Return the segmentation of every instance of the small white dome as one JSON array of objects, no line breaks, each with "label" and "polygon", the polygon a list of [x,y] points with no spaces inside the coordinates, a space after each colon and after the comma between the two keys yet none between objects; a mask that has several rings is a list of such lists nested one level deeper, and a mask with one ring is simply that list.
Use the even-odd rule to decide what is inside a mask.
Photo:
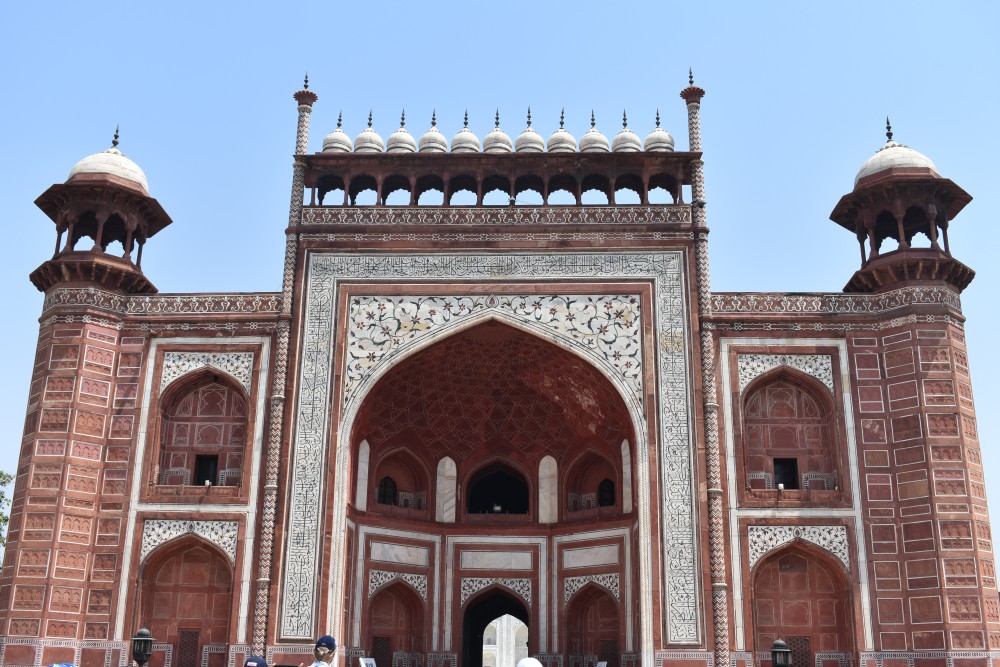
[{"label": "small white dome", "polygon": [[535,658],[527,657],[522,659],[517,663],[516,667],[542,667],[542,663]]},{"label": "small white dome", "polygon": [[547,145],[547,150],[552,153],[561,152],[575,152],[577,148],[575,137],[564,129],[564,109],[560,115],[560,124],[559,129],[550,136]]},{"label": "small white dome", "polygon": [[337,128],[323,139],[323,152],[350,152],[354,149],[351,139],[342,129],[342,114],[338,114]]},{"label": "small white dome", "polygon": [[116,128],[112,146],[105,151],[90,155],[82,159],[71,169],[67,180],[71,180],[76,174],[105,174],[124,179],[138,186],[141,191],[148,196],[149,192],[147,179],[144,173],[135,162],[126,157],[117,149],[118,141],[118,129]]},{"label": "small white dome", "polygon": [[405,110],[401,116],[401,124],[399,128],[388,137],[386,151],[389,153],[411,153],[417,151],[417,145],[416,141],[405,128]]},{"label": "small white dome", "polygon": [[509,136],[500,128],[499,112],[497,109],[495,123],[495,127],[484,137],[483,144],[483,151],[486,153],[510,153],[513,149],[513,145]]},{"label": "small white dome", "polygon": [[579,145],[580,152],[588,153],[591,152],[609,152],[609,143],[607,138],[599,131],[595,128],[595,118],[592,110],[591,121],[591,127],[581,138]]},{"label": "small white dome", "polygon": [[383,152],[385,146],[381,137],[372,128],[372,114],[370,111],[367,128],[360,133],[355,140],[354,144],[356,153],[364,153]]},{"label": "small white dome", "polygon": [[421,137],[419,141],[419,152],[425,152],[440,153],[447,152],[448,146],[446,138],[436,127],[436,110],[432,114],[432,125]]},{"label": "small white dome", "polygon": [[656,125],[653,131],[647,137],[644,142],[644,150],[651,152],[673,152],[675,147],[674,139],[668,132],[660,127],[660,117],[659,110],[656,111]]},{"label": "small white dome", "polygon": [[642,150],[642,145],[638,136],[628,129],[627,124],[627,116],[623,111],[623,128],[616,135],[612,141],[612,152],[638,152]]},{"label": "small white dome", "polygon": [[515,152],[536,153],[544,152],[545,147],[545,143],[543,139],[531,126],[531,115],[529,106],[527,117],[527,126],[517,138],[515,141]]},{"label": "small white dome", "polygon": [[468,114],[466,110],[463,129],[458,132],[453,138],[451,144],[451,152],[455,153],[468,152],[479,152],[480,148],[480,143],[478,137],[468,129]]},{"label": "small white dome", "polygon": [[887,120],[887,143],[863,164],[855,177],[855,187],[864,178],[880,172],[895,168],[912,168],[925,169],[937,175],[936,167],[928,157],[906,146],[892,140],[891,126]]}]

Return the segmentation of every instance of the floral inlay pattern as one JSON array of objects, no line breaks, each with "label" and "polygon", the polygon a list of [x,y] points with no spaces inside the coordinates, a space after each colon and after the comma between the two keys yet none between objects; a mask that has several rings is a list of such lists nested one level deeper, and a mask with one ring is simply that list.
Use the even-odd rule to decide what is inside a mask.
[{"label": "floral inlay pattern", "polygon": [[398,580],[404,581],[415,589],[424,601],[427,599],[427,577],[423,575],[396,572],[380,570],[370,570],[368,581],[368,596],[370,600],[375,592],[385,585],[393,581]]},{"label": "floral inlay pattern", "polygon": [[831,393],[834,393],[832,362],[832,355],[790,354],[739,354],[738,359],[738,368],[740,391],[744,390],[754,379],[775,368],[782,366],[793,368],[814,377],[825,385]]},{"label": "floral inlay pattern", "polygon": [[749,562],[750,568],[762,557],[774,549],[800,538],[817,545],[829,552],[841,561],[850,570],[849,546],[846,526],[841,525],[812,526],[748,526]]},{"label": "floral inlay pattern", "polygon": [[477,295],[473,296],[374,296],[353,298],[350,307],[350,327],[344,398],[344,404],[349,403],[364,380],[403,347],[440,329],[444,326],[484,312],[493,311],[557,331],[600,354],[632,390],[636,399],[641,401],[642,392],[641,319],[640,304],[637,296],[623,295]]},{"label": "floral inlay pattern", "polygon": [[254,354],[250,352],[219,353],[213,352],[165,352],[160,385],[161,390],[178,378],[194,370],[206,367],[215,368],[229,375],[238,381],[249,395],[251,388]]},{"label": "floral inlay pattern", "polygon": [[461,602],[462,606],[474,594],[492,585],[496,584],[508,588],[531,605],[532,601],[532,584],[529,578],[501,578],[491,577],[489,578],[461,578]]},{"label": "floral inlay pattern", "polygon": [[178,520],[146,520],[143,525],[142,540],[140,554],[140,562],[144,561],[147,556],[155,549],[162,544],[185,534],[195,534],[216,545],[230,557],[231,561],[235,562],[238,530],[238,521],[200,521]]},{"label": "floral inlay pattern", "polygon": [[599,574],[568,577],[564,578],[564,602],[568,602],[573,596],[577,592],[582,588],[589,583],[594,583],[606,589],[614,596],[616,600],[620,601],[620,581],[618,573],[609,573],[607,574]]}]

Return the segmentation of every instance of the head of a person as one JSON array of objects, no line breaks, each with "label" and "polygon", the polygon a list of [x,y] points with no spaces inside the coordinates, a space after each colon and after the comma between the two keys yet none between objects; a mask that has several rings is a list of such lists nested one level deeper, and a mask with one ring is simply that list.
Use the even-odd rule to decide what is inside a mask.
[{"label": "head of a person", "polygon": [[268,667],[266,662],[263,657],[253,656],[246,659],[244,663],[244,667]]},{"label": "head of a person", "polygon": [[324,635],[317,639],[314,650],[314,654],[317,660],[321,660],[325,662],[330,662],[336,650],[336,641],[332,636]]}]

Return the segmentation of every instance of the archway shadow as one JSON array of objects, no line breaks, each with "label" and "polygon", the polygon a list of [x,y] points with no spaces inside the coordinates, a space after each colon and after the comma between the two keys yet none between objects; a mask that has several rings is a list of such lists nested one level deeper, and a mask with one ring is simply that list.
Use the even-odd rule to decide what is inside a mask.
[{"label": "archway shadow", "polygon": [[524,604],[512,595],[498,588],[493,588],[479,595],[467,604],[463,617],[462,650],[461,667],[482,667],[484,631],[489,624],[498,617],[508,614],[518,619],[530,627],[528,612]]}]

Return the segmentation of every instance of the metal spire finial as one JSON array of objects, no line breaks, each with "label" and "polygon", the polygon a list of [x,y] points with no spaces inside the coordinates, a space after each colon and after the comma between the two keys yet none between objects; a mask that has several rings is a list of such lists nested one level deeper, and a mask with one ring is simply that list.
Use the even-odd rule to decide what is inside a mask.
[{"label": "metal spire finial", "polygon": [[624,109],[623,111],[623,129],[627,129],[627,115]]},{"label": "metal spire finial", "polygon": [[116,124],[116,127],[112,143],[112,147],[117,147],[119,143],[119,128],[120,126]]},{"label": "metal spire finial", "polygon": [[655,126],[656,128],[660,128],[660,113],[658,107],[656,111]]},{"label": "metal spire finial", "polygon": [[468,127],[468,112],[466,108],[464,115],[464,123],[463,127],[466,128]]},{"label": "metal spire finial", "polygon": [[591,129],[594,129],[596,124],[594,112],[592,108],[591,117]]},{"label": "metal spire finial", "polygon": [[372,128],[373,116],[371,108],[369,113],[368,120],[368,128]]},{"label": "metal spire finial", "polygon": [[342,126],[342,112],[341,110],[338,114],[337,129],[340,129]]},{"label": "metal spire finial", "polygon": [[689,85],[693,86],[694,85],[693,74],[693,70],[690,66],[689,69]]},{"label": "metal spire finial", "polygon": [[887,115],[886,122],[886,131],[887,141],[890,142],[893,140],[893,134],[889,117]]},{"label": "metal spire finial", "polygon": [[401,128],[405,128],[405,109],[403,109],[401,115]]},{"label": "metal spire finial", "polygon": [[432,127],[436,127],[436,109],[435,109],[433,110],[432,111]]},{"label": "metal spire finial", "polygon": [[304,82],[304,90],[308,90],[309,86],[309,81],[308,72],[305,73]]},{"label": "metal spire finial", "polygon": [[561,111],[560,116],[560,130],[564,129],[564,107]]},{"label": "metal spire finial", "polygon": [[527,127],[531,128],[531,116],[530,105],[528,106],[527,115]]},{"label": "metal spire finial", "polygon": [[498,128],[500,127],[499,113],[499,109],[497,108],[495,116],[495,127]]}]

